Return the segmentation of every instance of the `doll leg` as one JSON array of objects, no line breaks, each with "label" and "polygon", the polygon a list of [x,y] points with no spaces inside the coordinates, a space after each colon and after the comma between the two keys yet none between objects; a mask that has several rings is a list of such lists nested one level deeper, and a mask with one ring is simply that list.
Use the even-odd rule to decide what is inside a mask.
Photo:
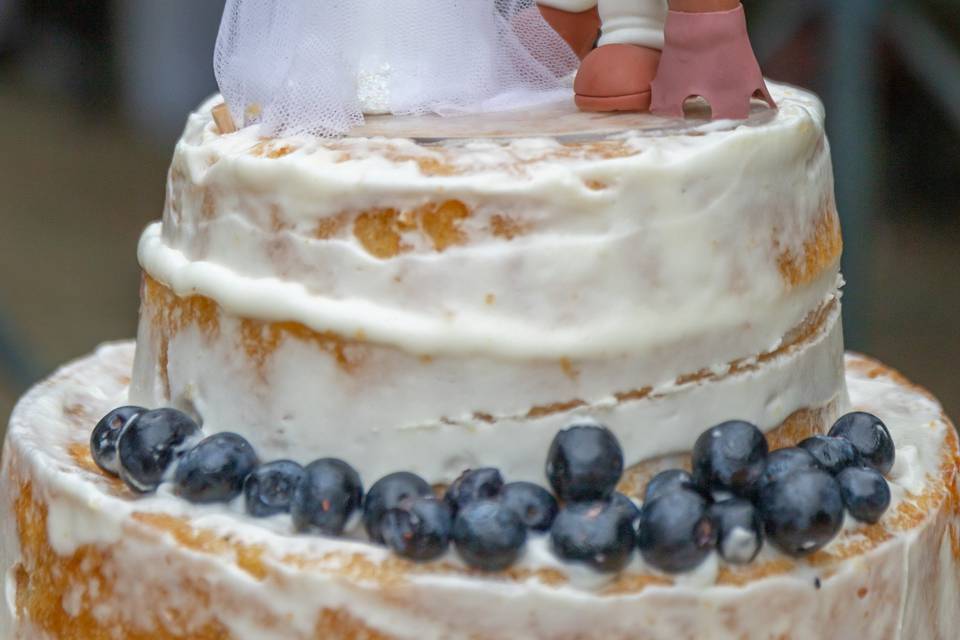
[{"label": "doll leg", "polygon": [[670,11],[666,21],[664,50],[653,88],[652,111],[660,116],[683,117],[683,104],[689,97],[700,96],[710,103],[713,119],[744,119],[749,116],[751,97],[758,96],[765,100],[771,108],[777,107],[768,90],[749,40],[743,7],[738,0],[670,0]]},{"label": "doll leg", "polygon": [[550,26],[564,38],[579,58],[583,59],[593,49],[600,34],[600,19],[597,8],[597,0],[539,0],[538,4],[541,13]]},{"label": "doll leg", "polygon": [[577,106],[586,111],[644,111],[649,108],[651,97],[651,82],[655,76],[663,43],[663,25],[667,10],[666,0],[599,0],[599,12],[602,23],[602,33],[598,47],[584,59],[574,85]]}]

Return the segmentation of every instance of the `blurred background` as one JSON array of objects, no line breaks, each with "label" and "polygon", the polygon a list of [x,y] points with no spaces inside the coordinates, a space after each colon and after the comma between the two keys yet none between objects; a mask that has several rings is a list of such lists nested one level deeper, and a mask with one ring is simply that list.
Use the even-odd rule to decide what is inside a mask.
[{"label": "blurred background", "polygon": [[[139,277],[134,250],[140,230],[162,212],[166,166],[187,111],[216,89],[210,66],[223,0],[0,0],[0,433],[18,394],[60,363],[90,351],[98,342],[134,335]],[[756,50],[768,76],[817,90],[825,99],[846,242],[845,325],[848,347],[875,355],[937,393],[954,417],[960,417],[960,98],[960,0],[745,0]]]}]

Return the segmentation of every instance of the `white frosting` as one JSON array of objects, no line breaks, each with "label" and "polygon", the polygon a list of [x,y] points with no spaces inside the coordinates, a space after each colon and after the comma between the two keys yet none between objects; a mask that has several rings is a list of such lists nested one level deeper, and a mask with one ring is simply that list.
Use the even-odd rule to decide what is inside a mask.
[{"label": "white frosting", "polygon": [[724,558],[739,562],[747,562],[751,560],[757,551],[757,538],[755,533],[747,529],[738,526],[733,529],[726,538],[722,541]]},{"label": "white frosting", "polygon": [[[900,639],[950,636],[959,621],[954,601],[960,576],[950,543],[950,530],[960,525],[953,510],[927,514],[926,520],[861,556],[825,569],[800,563],[794,570],[737,587],[711,586],[720,570],[716,556],[672,587],[650,586],[641,591],[608,596],[596,591],[609,580],[557,561],[546,549],[545,538],[532,539],[520,567],[556,569],[571,576],[568,585],[549,585],[534,578],[519,582],[435,572],[411,573],[392,589],[336,572],[346,555],[321,559],[326,553],[357,554],[376,565],[389,557],[386,551],[363,542],[291,535],[287,517],[253,521],[230,507],[189,505],[165,491],[148,498],[116,498],[103,493],[101,482],[78,470],[65,448],[71,442],[86,442],[87,430],[63,412],[65,407],[82,406],[92,425],[97,416],[123,400],[123,370],[129,370],[133,348],[128,344],[102,348],[96,355],[64,369],[25,397],[13,415],[4,452],[0,507],[3,523],[15,522],[10,510],[17,486],[11,479],[12,465],[33,483],[34,496],[48,504],[48,534],[65,555],[85,544],[110,545],[117,599],[102,616],[120,615],[129,625],[143,619],[150,589],[169,583],[162,606],[179,608],[196,616],[196,625],[216,617],[239,640],[310,635],[322,608],[340,609],[369,626],[398,638],[535,637],[626,637],[640,627],[653,638],[760,639],[789,633],[790,637],[878,637]],[[853,372],[847,375],[853,406],[879,414],[887,423],[899,451],[915,452],[900,457],[890,478],[894,511],[915,479],[937,477],[949,426],[935,400],[888,377]],[[236,567],[231,558],[185,550],[170,537],[144,538],[128,531],[133,511],[189,516],[194,527],[267,549],[263,561],[282,578],[259,581]],[[200,610],[174,587],[181,571],[216,585],[209,607]],[[0,610],[0,629],[30,636],[31,620],[17,620],[11,608]],[[297,569],[276,560],[291,553],[317,558],[317,566],[310,570]],[[18,557],[5,526],[0,567],[7,574]],[[61,603],[68,611],[82,605],[80,592],[69,591]],[[283,621],[283,631],[263,626],[265,611]],[[650,571],[637,556],[626,571]],[[759,560],[777,556],[768,547]],[[73,588],[96,590],[96,585],[80,585]],[[857,535],[855,523],[846,535]]]},{"label": "white frosting", "polygon": [[[4,598],[0,612],[0,635],[4,638],[13,638],[14,624],[17,618],[16,599],[16,583],[13,564],[4,572]],[[16,559],[17,556],[8,556],[5,554],[1,556],[6,562],[7,558]]]},{"label": "white frosting", "polygon": [[[764,299],[764,311],[754,308],[744,313],[755,300],[726,295],[705,301],[694,295],[691,307],[684,304],[689,292],[680,298],[671,294],[674,304],[655,309],[637,308],[620,315],[616,303],[590,308],[594,322],[565,324],[558,317],[555,326],[546,327],[486,310],[478,315],[455,311],[453,303],[445,313],[430,317],[417,310],[383,306],[382,298],[328,298],[311,293],[304,282],[273,277],[244,277],[219,263],[208,260],[190,260],[183,252],[166,247],[159,222],[144,231],[138,251],[143,269],[182,296],[199,294],[212,299],[234,316],[275,322],[294,319],[317,331],[331,331],[346,337],[360,335],[372,342],[393,345],[417,354],[486,354],[504,359],[614,357],[627,353],[642,354],[706,333],[744,333],[745,317],[776,317],[775,324],[783,330],[770,336],[763,346],[770,348],[835,289],[837,272],[829,272],[809,286],[791,290],[789,295],[771,297],[768,290],[756,295]],[[642,252],[632,235],[612,243],[586,240],[595,247],[590,254]],[[544,247],[544,259],[562,262],[565,256],[585,256],[584,248],[556,241]],[[623,270],[618,278],[612,268],[595,269],[597,287],[626,283],[627,277],[635,277],[636,270]],[[495,252],[487,256],[491,271],[508,258]],[[361,283],[349,284],[349,275],[341,284],[344,290],[363,291]],[[781,277],[776,273],[771,289],[784,290]],[[445,277],[435,263],[427,266],[439,280]],[[585,279],[593,269],[584,269],[575,279]],[[349,266],[351,259],[345,256],[337,263]],[[568,280],[555,272],[559,285]],[[709,271],[706,263],[697,270]],[[496,290],[493,282],[485,290]]]},{"label": "white frosting", "polygon": [[[216,337],[188,327],[166,341],[145,304],[130,397],[148,406],[174,405],[195,410],[212,430],[238,430],[266,453],[306,460],[319,455],[341,455],[372,477],[395,470],[399,460],[431,481],[450,481],[468,465],[496,464],[515,476],[538,480],[542,454],[556,430],[584,413],[596,415],[619,434],[632,462],[685,449],[715,418],[742,418],[771,429],[797,410],[843,403],[842,339],[837,310],[814,339],[744,375],[678,387],[676,380],[705,370],[722,377],[731,364],[774,350],[814,311],[838,298],[838,264],[830,264],[799,285],[783,274],[784,255],[799,259],[833,207],[832,175],[820,101],[806,91],[777,85],[778,112],[763,110],[744,123],[676,122],[643,115],[565,117],[581,138],[618,146],[612,158],[561,136],[542,137],[527,121],[501,123],[503,139],[423,141],[400,138],[350,138],[333,143],[303,136],[261,141],[251,128],[226,136],[217,135],[206,106],[192,116],[174,155],[163,222],[146,229],[139,246],[143,270],[181,296],[201,294],[221,306]],[[348,223],[321,240],[316,225],[388,208],[406,212],[455,199],[471,210],[459,229],[468,242],[436,252],[427,233],[404,231],[407,250],[385,260],[372,256]],[[347,347],[350,371],[316,345],[285,339],[259,369],[244,355],[242,318],[271,322],[292,321],[357,342]],[[507,215],[524,231],[512,240],[490,234],[494,219]],[[581,401],[583,408],[530,419],[531,409]],[[615,394],[652,388],[652,398],[618,404]],[[277,158],[250,155],[253,148],[293,151]],[[433,162],[449,168],[437,174],[423,169]]]},{"label": "white frosting", "polygon": [[[619,402],[611,393],[623,389],[623,380],[657,381],[656,363],[631,360],[592,363],[573,381],[559,367],[532,363],[509,367],[491,358],[439,358],[426,363],[413,356],[391,350],[370,350],[359,370],[346,375],[326,352],[292,339],[272,355],[269,368],[262,372],[251,366],[237,346],[241,339],[237,322],[222,319],[217,337],[204,337],[196,329],[181,332],[167,345],[171,398],[167,400],[159,367],[158,341],[148,318],[141,324],[131,401],[146,406],[174,405],[202,416],[207,432],[232,431],[245,435],[265,458],[292,458],[304,463],[321,456],[337,456],[349,461],[368,479],[402,469],[416,472],[432,482],[451,482],[466,468],[493,464],[515,479],[542,481],[545,455],[556,432],[578,419],[595,418],[614,431],[622,443],[628,464],[687,449],[707,426],[726,419],[750,419],[765,430],[776,427],[798,409],[846,405],[842,373],[842,333],[838,306],[826,319],[823,330],[804,343],[754,369],[711,380],[678,385],[674,379],[657,385],[649,398]],[[530,407],[581,398],[588,405],[532,418],[526,415]],[[485,411],[497,419],[492,423],[474,418],[473,411]]]},{"label": "white frosting", "polygon": [[74,494],[65,494],[54,497],[58,508],[50,510],[48,514],[48,532],[50,545],[60,555],[70,555],[80,547],[86,545],[107,545],[119,538],[123,531],[121,522],[109,517],[105,517],[105,511],[116,507],[110,500],[105,500],[102,496],[90,495],[78,496]]},{"label": "white frosting", "polygon": [[[719,130],[714,124],[664,130],[620,131],[628,156],[610,159],[550,157],[568,148],[552,137],[423,144],[404,139],[348,139],[333,147],[316,138],[278,138],[271,146],[297,149],[280,159],[251,157],[250,150],[262,143],[249,128],[229,136],[216,136],[207,109],[192,115],[173,159],[168,197],[162,230],[154,225],[145,232],[138,252],[143,269],[181,294],[203,293],[236,315],[271,321],[295,320],[317,330],[356,335],[423,354],[482,352],[504,358],[606,357],[626,353],[641,357],[652,349],[710,338],[711,355],[697,367],[760,353],[772,347],[834,288],[834,275],[827,274],[805,287],[791,287],[778,269],[783,253],[799,256],[825,211],[833,207],[830,153],[824,139],[822,106],[811,94],[778,85],[774,93],[782,106],[773,119]],[[351,232],[321,241],[313,235],[318,221],[390,207],[404,211],[451,200],[465,202],[472,214],[461,226],[471,243],[437,253],[421,234],[403,237],[412,250],[385,261],[371,256]],[[507,215],[531,230],[511,241],[481,237],[495,216]],[[443,161],[455,167],[456,175],[425,175],[412,159]]]}]

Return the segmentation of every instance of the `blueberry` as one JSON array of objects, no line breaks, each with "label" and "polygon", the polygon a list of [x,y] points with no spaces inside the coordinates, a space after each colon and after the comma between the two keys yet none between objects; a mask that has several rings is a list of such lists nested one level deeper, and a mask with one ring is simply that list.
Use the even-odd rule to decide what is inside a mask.
[{"label": "blueberry", "polygon": [[709,515],[716,527],[718,539],[718,552],[723,559],[732,564],[747,564],[755,558],[761,549],[763,543],[762,522],[758,511],[751,502],[740,498],[714,503],[709,509]]},{"label": "blueberry", "polygon": [[303,477],[305,472],[302,466],[294,461],[286,460],[277,460],[259,466],[248,475],[244,483],[245,505],[247,513],[255,517],[266,517],[281,513],[288,513],[296,487]]},{"label": "blueberry", "polygon": [[641,510],[633,500],[621,492],[614,492],[610,500],[613,507],[619,509],[622,515],[628,519],[633,524],[639,519]]},{"label": "blueberry", "polygon": [[865,467],[849,467],[838,474],[837,478],[844,503],[851,516],[860,521],[868,523],[876,523],[882,516],[891,503],[891,493],[885,477],[874,469]]},{"label": "blueberry", "polygon": [[158,409],[140,414],[130,421],[122,431],[118,440],[117,447],[121,478],[132,490],[143,493],[153,491],[160,485],[173,462],[200,436],[200,428],[194,420],[185,414],[174,409]]},{"label": "blueberry", "polygon": [[690,489],[698,492],[706,498],[709,504],[712,504],[716,502],[720,502],[737,498],[738,496],[731,492],[726,490],[713,490],[706,492],[699,487]]},{"label": "blueberry", "polygon": [[545,531],[549,530],[558,511],[557,501],[547,490],[536,484],[528,482],[515,482],[504,485],[500,495],[500,499],[506,507],[515,511],[525,526],[533,531]]},{"label": "blueberry", "polygon": [[708,500],[698,493],[683,489],[678,489],[660,495],[642,506],[638,528],[637,543],[645,562],[663,571],[673,573],[689,571],[701,564],[715,547],[717,537],[715,527],[708,514]]},{"label": "blueberry", "polygon": [[627,565],[635,548],[636,540],[630,516],[610,501],[572,503],[565,506],[558,515],[550,531],[551,547],[557,556],[566,561],[582,563],[602,572],[617,572]]},{"label": "blueberry", "polygon": [[604,427],[589,425],[578,425],[559,432],[552,441],[546,464],[546,475],[557,497],[563,502],[605,500],[612,494],[623,473],[624,461],[622,449],[613,433]]},{"label": "blueberry", "polygon": [[509,567],[519,556],[526,542],[527,530],[515,512],[496,500],[478,500],[465,505],[455,517],[452,535],[458,554],[469,566],[487,571],[497,571]]},{"label": "blueberry", "polygon": [[119,475],[120,468],[117,452],[117,442],[123,427],[139,415],[147,411],[145,408],[136,406],[124,406],[111,411],[102,418],[95,427],[90,438],[90,449],[93,460],[100,469],[114,476]]},{"label": "blueberry", "polygon": [[444,498],[455,512],[472,502],[477,500],[497,498],[504,484],[504,481],[500,471],[494,468],[482,468],[464,471],[447,489]]},{"label": "blueberry", "polygon": [[844,415],[834,424],[829,433],[830,436],[844,438],[850,441],[858,451],[864,464],[873,468],[885,476],[892,468],[895,458],[895,447],[891,436],[885,424],[878,418],[871,414],[863,412],[855,412]]},{"label": "blueberry", "polygon": [[364,502],[363,522],[368,535],[373,542],[382,544],[384,540],[381,531],[381,521],[386,512],[418,497],[428,496],[432,494],[431,486],[418,475],[407,472],[396,472],[379,479],[369,490]]},{"label": "blueberry", "polygon": [[350,465],[340,459],[326,458],[312,462],[305,467],[303,480],[296,487],[291,505],[291,513],[296,530],[302,532],[315,532],[326,535],[335,536],[341,534],[350,516],[361,506],[363,494],[360,476]]},{"label": "blueberry", "polygon": [[798,471],[781,479],[764,485],[760,491],[757,505],[761,513],[768,539],[776,546],[788,555],[800,557],[811,554],[828,544],[842,528],[844,509],[840,486],[832,476],[824,471]]},{"label": "blueberry", "polygon": [[790,447],[773,451],[768,454],[763,472],[757,487],[757,491],[765,484],[776,481],[798,471],[808,471],[821,470],[820,465],[809,451],[796,447]]},{"label": "blueberry", "polygon": [[797,446],[807,451],[815,458],[824,471],[835,475],[844,469],[851,466],[862,466],[859,452],[850,441],[842,438],[817,435],[804,440]]},{"label": "blueberry", "polygon": [[681,469],[669,469],[656,474],[648,483],[645,490],[644,501],[649,501],[664,493],[678,489],[698,490],[696,487],[691,474]]},{"label": "blueberry", "polygon": [[241,494],[246,477],[256,468],[258,461],[253,448],[246,439],[236,433],[222,432],[207,437],[184,454],[177,465],[174,475],[174,492],[192,503],[201,503],[228,502]]},{"label": "blueberry", "polygon": [[403,508],[392,508],[386,511],[382,518],[380,527],[384,541],[397,555],[418,562],[433,560],[443,555],[449,544],[452,526],[451,510],[448,504],[432,496],[412,497]]},{"label": "blueberry", "polygon": [[764,470],[768,451],[768,445],[763,434],[756,426],[744,421],[729,421],[716,426],[706,431],[697,439],[692,452],[693,477],[696,484],[705,490],[719,490],[728,491],[738,496],[747,497],[752,493]]}]

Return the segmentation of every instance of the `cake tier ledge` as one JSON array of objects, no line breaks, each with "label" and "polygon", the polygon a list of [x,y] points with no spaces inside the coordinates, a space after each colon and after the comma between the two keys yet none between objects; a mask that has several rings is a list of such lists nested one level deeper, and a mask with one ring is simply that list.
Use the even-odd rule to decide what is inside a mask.
[{"label": "cake tier ledge", "polygon": [[[0,561],[7,587],[0,611],[0,637],[60,640],[68,638],[241,639],[545,638],[564,639],[612,638],[746,640],[776,638],[795,640],[817,637],[952,638],[960,621],[960,507],[957,435],[934,398],[877,362],[854,354],[846,357],[847,382],[853,406],[883,417],[897,446],[897,461],[889,477],[894,503],[876,526],[847,522],[839,538],[806,560],[794,560],[767,548],[750,566],[732,567],[712,558],[692,574],[671,577],[652,570],[638,558],[619,575],[603,577],[553,559],[543,539],[531,539],[523,559],[508,572],[485,574],[466,569],[453,555],[424,566],[405,562],[351,534],[341,540],[295,535],[287,516],[252,521],[236,505],[199,507],[179,500],[163,489],[152,497],[138,497],[94,466],[87,448],[91,428],[103,413],[127,400],[134,345],[125,343],[101,347],[95,354],[67,366],[29,392],[15,409],[4,447],[0,488]],[[637,494],[629,476],[621,488]]]}]

